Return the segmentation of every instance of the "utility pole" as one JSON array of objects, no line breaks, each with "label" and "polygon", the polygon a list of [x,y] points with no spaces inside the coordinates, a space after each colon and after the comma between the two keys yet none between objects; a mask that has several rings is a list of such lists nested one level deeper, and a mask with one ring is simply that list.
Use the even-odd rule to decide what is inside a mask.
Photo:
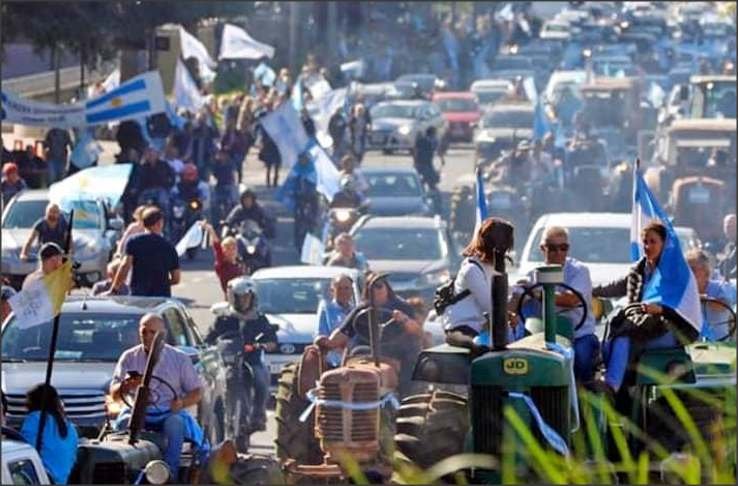
[{"label": "utility pole", "polygon": [[288,2],[289,8],[289,47],[288,51],[289,59],[290,72],[295,73],[297,61],[298,27],[300,2],[291,1],[293,2]]},{"label": "utility pole", "polygon": [[55,103],[60,104],[60,64],[61,50],[59,46],[55,45],[52,49],[52,53],[53,59],[55,76],[54,87],[54,91]]}]

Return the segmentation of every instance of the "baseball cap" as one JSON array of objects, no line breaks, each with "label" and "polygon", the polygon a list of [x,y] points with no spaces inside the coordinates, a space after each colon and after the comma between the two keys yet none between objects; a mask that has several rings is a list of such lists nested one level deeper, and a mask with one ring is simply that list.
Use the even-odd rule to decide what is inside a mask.
[{"label": "baseball cap", "polygon": [[3,300],[7,300],[14,296],[16,294],[15,290],[11,287],[6,285],[3,285],[0,294],[0,299]]},{"label": "baseball cap", "polygon": [[60,246],[55,243],[51,242],[47,242],[40,248],[39,255],[42,261],[58,255],[62,255],[63,252]]}]

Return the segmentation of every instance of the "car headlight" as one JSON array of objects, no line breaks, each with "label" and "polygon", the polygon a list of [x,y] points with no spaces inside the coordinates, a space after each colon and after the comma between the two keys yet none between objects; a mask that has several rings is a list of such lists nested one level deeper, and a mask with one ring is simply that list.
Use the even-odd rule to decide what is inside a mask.
[{"label": "car headlight", "polygon": [[412,130],[412,129],[410,125],[404,125],[398,128],[398,133],[401,135],[406,136],[410,134]]},{"label": "car headlight", "polygon": [[450,279],[450,273],[447,268],[439,271],[426,273],[422,275],[421,280],[425,283],[431,285],[440,285],[446,282]]},{"label": "car headlight", "polygon": [[350,220],[353,212],[347,209],[337,209],[334,214],[337,221],[341,223],[345,223],[349,221]]}]

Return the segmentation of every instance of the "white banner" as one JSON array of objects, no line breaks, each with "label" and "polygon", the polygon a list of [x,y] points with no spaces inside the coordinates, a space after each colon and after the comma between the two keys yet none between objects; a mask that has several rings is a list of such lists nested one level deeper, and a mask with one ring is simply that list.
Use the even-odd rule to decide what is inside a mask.
[{"label": "white banner", "polygon": [[195,221],[187,232],[177,244],[176,249],[178,256],[182,257],[188,249],[197,247],[201,245],[203,241],[203,229],[200,222]]},{"label": "white banner", "polygon": [[322,258],[325,250],[324,245],[320,239],[308,232],[305,236],[302,247],[301,256],[301,262],[310,265],[315,265],[317,266],[322,265]]},{"label": "white banner", "polygon": [[230,24],[226,24],[223,29],[219,59],[259,59],[265,56],[272,59],[275,50],[272,46],[259,42],[250,37],[244,29]]},{"label": "white banner", "polygon": [[299,116],[292,104],[288,102],[284,102],[277,109],[261,118],[260,123],[275,143],[280,153],[281,159],[281,164],[284,170],[289,170],[296,162],[299,154],[303,152],[308,145],[309,139],[305,131]]},{"label": "white banner", "polygon": [[0,94],[2,105],[0,112],[0,121],[7,123],[15,123],[28,126],[57,127],[69,129],[140,118],[163,112],[166,108],[165,99],[160,76],[157,71],[151,71],[132,78],[104,94],[89,100],[72,104],[60,105],[27,100],[13,93],[3,90]]}]

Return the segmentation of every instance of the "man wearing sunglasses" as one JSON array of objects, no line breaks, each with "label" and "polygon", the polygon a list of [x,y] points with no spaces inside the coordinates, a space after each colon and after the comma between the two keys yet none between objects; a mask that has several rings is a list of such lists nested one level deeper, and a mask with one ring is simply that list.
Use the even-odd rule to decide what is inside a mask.
[{"label": "man wearing sunglasses", "polygon": [[[600,350],[600,342],[594,333],[595,323],[592,308],[592,285],[589,269],[579,261],[568,256],[569,249],[568,232],[566,228],[555,226],[545,228],[540,246],[546,265],[563,265],[564,283],[578,291],[585,300],[587,307],[587,318],[580,328],[574,332],[574,341],[573,345],[575,357],[574,364],[575,377],[581,384],[594,380],[594,366]],[[561,287],[556,293],[556,306],[559,315],[568,319],[574,327],[581,319],[583,311],[579,298],[575,294]],[[528,282],[518,282],[524,285],[533,283],[533,270],[528,276]]]}]

